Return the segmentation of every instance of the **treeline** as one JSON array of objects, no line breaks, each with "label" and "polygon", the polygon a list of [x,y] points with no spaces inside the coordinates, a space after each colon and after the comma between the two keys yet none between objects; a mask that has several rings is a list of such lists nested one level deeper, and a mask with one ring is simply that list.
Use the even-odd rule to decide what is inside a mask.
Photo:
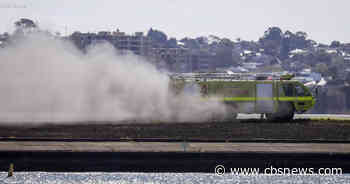
[{"label": "treeline", "polygon": [[[309,39],[307,33],[301,31],[293,32],[287,30],[285,31],[278,27],[269,27],[257,41],[248,41],[239,39],[233,40],[212,35],[193,38],[186,37],[181,39],[170,37],[165,33],[160,30],[152,28],[144,35],[152,40],[151,48],[182,48],[189,49],[191,52],[204,51],[214,56],[211,62],[215,64],[215,67],[225,67],[240,66],[244,63],[251,62],[258,62],[265,63],[265,66],[279,64],[283,70],[294,71],[299,71],[306,68],[310,68],[315,72],[319,72],[329,80],[334,82],[343,83],[350,80],[350,43],[343,43],[339,41],[333,41],[330,45],[319,43],[313,40]],[[41,31],[50,34],[46,31],[40,30],[39,25],[30,19],[22,18],[14,23],[15,29],[14,33],[10,34],[6,33],[0,35],[1,46],[4,47],[9,42],[11,37],[19,36],[31,31]],[[55,36],[60,36],[60,33],[51,34]]]}]

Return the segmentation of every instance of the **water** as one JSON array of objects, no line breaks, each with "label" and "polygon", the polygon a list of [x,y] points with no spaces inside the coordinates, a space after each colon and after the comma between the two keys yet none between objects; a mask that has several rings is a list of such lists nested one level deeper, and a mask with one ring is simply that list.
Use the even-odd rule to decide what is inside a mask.
[{"label": "water", "polygon": [[227,174],[223,176],[217,176],[213,174],[203,173],[101,173],[58,173],[36,172],[15,172],[13,177],[7,178],[7,173],[3,172],[0,172],[0,184],[16,183],[17,184],[96,184],[173,184],[177,183],[186,184],[198,184],[211,183],[222,184],[226,183],[235,184],[252,184],[256,183],[277,184],[290,184],[288,183],[303,184],[305,183],[312,184],[330,183],[328,184],[339,183],[350,184],[350,174],[325,176],[282,176],[273,176],[263,175],[247,176]]}]

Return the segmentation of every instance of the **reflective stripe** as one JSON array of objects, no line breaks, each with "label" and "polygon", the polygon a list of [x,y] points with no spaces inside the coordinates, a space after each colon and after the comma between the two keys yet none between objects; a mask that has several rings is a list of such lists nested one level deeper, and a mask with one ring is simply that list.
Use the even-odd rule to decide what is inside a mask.
[{"label": "reflective stripe", "polygon": [[221,98],[222,100],[227,101],[270,101],[277,100],[277,98],[276,97],[272,98],[268,97],[257,97],[259,98],[251,97],[224,97],[226,98]]},{"label": "reflective stripe", "polygon": [[314,99],[311,97],[280,97],[279,100],[282,101],[311,101]]},{"label": "reflective stripe", "polygon": [[311,97],[278,97],[280,98],[276,97],[271,98],[269,97],[261,97],[257,98],[253,97],[229,97],[219,98],[215,97],[219,100],[228,101],[261,101],[271,101],[271,100],[275,101],[279,100],[280,101],[311,101],[314,99]]},{"label": "reflective stripe", "polygon": [[307,101],[313,101],[313,98],[311,97],[276,97],[271,98],[269,97],[261,97],[257,98],[253,97],[226,97],[222,98],[218,97],[202,97],[203,100],[214,99],[222,101],[256,101],[278,101],[276,100],[283,101],[300,101],[298,102]]},{"label": "reflective stripe", "polygon": [[221,98],[221,100],[226,101],[255,101],[256,98],[254,97],[223,97],[225,98]]}]

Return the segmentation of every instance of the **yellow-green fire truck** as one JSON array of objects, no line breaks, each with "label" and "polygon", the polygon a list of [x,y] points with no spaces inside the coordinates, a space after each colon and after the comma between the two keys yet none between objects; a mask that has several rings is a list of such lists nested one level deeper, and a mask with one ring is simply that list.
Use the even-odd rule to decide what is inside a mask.
[{"label": "yellow-green fire truck", "polygon": [[175,74],[171,75],[171,79],[172,89],[177,93],[197,89],[200,93],[202,99],[216,98],[223,102],[225,105],[227,113],[224,118],[236,118],[238,113],[252,113],[265,115],[267,119],[274,120],[289,120],[293,119],[294,113],[303,113],[312,108],[316,102],[310,90],[301,83],[297,81],[291,80],[292,75],[276,76],[269,74],[236,74],[214,73],[191,73],[189,74]]}]

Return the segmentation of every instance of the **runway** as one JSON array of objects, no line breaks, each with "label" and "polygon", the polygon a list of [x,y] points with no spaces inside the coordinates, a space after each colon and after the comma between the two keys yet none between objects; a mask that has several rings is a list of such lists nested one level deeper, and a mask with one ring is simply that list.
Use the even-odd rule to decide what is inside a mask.
[{"label": "runway", "polygon": [[[213,173],[216,165],[224,165],[229,167],[252,168],[267,168],[272,166],[282,168],[342,168],[343,173],[350,173],[350,124],[348,120],[342,120],[337,118],[349,118],[348,115],[307,115],[296,115],[296,120],[289,122],[270,122],[266,120],[256,120],[260,115],[239,115],[240,121],[225,122],[181,123],[112,124],[107,122],[78,124],[30,126],[9,126],[3,125],[0,130],[1,137],[0,142],[0,171],[7,171],[10,163],[15,164],[15,171],[44,171],[83,172],[87,171],[128,172],[204,172]],[[321,120],[309,120],[313,118],[324,118]],[[335,118],[338,120],[328,120],[328,118]]]},{"label": "runway", "polygon": [[[342,114],[295,114],[294,117],[294,119],[303,119],[320,120],[350,120],[350,115]],[[260,114],[238,114],[238,119],[260,119]]]},{"label": "runway", "polygon": [[14,151],[23,152],[53,152],[51,151],[60,152],[182,152],[203,153],[207,152],[216,153],[246,153],[250,152],[259,153],[310,153],[333,154],[337,153],[346,154],[350,154],[350,144],[338,143],[280,143],[259,143],[247,142],[223,143],[187,142],[133,142],[135,141],[125,142],[116,141],[114,142],[105,142],[101,141],[95,142],[83,141],[85,142],[73,141],[4,141],[0,143],[0,152],[10,152]]}]

